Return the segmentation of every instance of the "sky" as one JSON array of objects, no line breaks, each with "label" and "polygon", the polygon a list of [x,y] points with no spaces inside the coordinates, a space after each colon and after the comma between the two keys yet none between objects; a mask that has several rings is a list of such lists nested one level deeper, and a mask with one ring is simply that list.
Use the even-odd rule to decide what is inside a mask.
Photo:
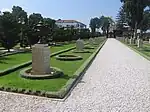
[{"label": "sky", "polygon": [[21,6],[24,10],[28,12],[28,14],[35,13],[41,13],[43,17],[48,17],[54,19],[62,19],[69,20],[67,19],[75,20],[79,21],[87,25],[89,25],[90,19],[94,17],[100,17],[101,15],[108,16],[109,16],[115,19],[121,5],[120,0],[1,0],[0,6],[0,10],[3,11],[10,11],[14,5],[17,6]]}]

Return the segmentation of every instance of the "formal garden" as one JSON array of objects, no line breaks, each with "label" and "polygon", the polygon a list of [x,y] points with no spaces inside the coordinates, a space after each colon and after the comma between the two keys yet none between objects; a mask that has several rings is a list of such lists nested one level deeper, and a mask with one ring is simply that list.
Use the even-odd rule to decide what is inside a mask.
[{"label": "formal garden", "polygon": [[15,6],[12,8],[12,12],[3,12],[0,16],[0,90],[3,91],[19,93],[32,95],[36,95],[45,97],[58,98],[64,98],[67,93],[71,90],[82,76],[106,41],[106,38],[99,34],[91,32],[87,29],[74,29],[73,27],[66,29],[62,28],[58,28],[55,23],[55,20],[48,18],[43,18],[41,14],[37,13],[33,13],[28,17],[26,12],[19,6]]}]

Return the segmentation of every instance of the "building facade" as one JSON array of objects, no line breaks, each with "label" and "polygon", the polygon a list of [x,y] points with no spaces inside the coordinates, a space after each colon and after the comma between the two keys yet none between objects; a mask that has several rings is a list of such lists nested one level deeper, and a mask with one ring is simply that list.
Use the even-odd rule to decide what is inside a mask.
[{"label": "building facade", "polygon": [[75,20],[58,20],[57,19],[56,24],[59,28],[68,28],[81,29],[85,29],[86,27],[86,25],[82,23]]}]

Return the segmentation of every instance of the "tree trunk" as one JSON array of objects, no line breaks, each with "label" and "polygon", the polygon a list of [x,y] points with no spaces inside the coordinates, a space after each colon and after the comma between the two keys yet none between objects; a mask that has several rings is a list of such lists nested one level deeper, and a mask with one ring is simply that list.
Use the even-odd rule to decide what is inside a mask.
[{"label": "tree trunk", "polygon": [[9,53],[10,51],[9,47],[8,49],[7,49]]},{"label": "tree trunk", "polygon": [[138,23],[136,21],[135,25],[134,34],[134,39],[137,39],[137,35]]},{"label": "tree trunk", "polygon": [[108,39],[109,30],[107,27],[106,36]]},{"label": "tree trunk", "polygon": [[30,43],[29,47],[30,45],[30,49],[32,49],[32,45]]}]

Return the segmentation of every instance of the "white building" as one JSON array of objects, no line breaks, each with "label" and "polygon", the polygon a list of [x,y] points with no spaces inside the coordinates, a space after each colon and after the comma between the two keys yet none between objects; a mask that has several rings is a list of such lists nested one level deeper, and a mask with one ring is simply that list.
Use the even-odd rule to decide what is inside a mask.
[{"label": "white building", "polygon": [[82,23],[75,20],[58,20],[57,19],[56,24],[59,28],[72,28],[73,27],[75,29],[85,29],[86,27],[86,25]]}]

